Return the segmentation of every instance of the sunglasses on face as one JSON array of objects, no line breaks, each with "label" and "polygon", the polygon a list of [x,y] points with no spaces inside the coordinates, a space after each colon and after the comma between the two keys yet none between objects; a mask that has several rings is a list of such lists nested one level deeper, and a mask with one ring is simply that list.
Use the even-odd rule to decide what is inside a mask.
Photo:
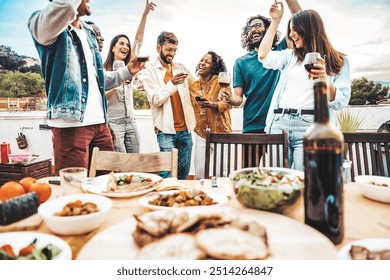
[{"label": "sunglasses on face", "polygon": [[252,30],[253,28],[258,29],[261,27],[265,26],[264,25],[263,23],[254,23],[256,24],[249,25],[247,26],[247,30]]}]

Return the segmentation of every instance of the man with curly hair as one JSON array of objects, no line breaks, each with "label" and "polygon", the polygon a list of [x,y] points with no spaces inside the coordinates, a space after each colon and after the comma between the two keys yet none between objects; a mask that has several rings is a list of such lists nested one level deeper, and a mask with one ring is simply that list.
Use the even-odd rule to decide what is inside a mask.
[{"label": "man with curly hair", "polygon": [[[243,133],[264,133],[265,123],[273,93],[279,79],[280,72],[278,70],[266,69],[258,59],[258,49],[263,38],[271,22],[271,19],[260,15],[249,17],[246,23],[242,30],[241,37],[241,41],[242,47],[248,51],[247,53],[236,60],[233,70],[233,83],[234,91],[233,95],[221,93],[219,98],[225,98],[232,106],[239,106],[243,103],[245,95],[245,101],[243,109]],[[273,50],[282,50],[287,48],[287,43],[285,38],[278,44],[280,33],[276,33],[273,44]],[[302,9],[297,0],[286,0],[288,6],[292,15]],[[257,166],[259,163],[252,162],[253,166]]]},{"label": "man with curly hair", "polygon": [[[233,80],[234,94],[230,96],[220,96],[223,98],[228,98],[229,103],[234,106],[240,106],[243,102],[243,95],[246,99],[244,106],[243,115],[243,133],[264,133],[265,123],[266,118],[274,90],[279,78],[279,70],[265,69],[258,59],[258,48],[272,20],[262,15],[257,15],[249,18],[242,30],[241,37],[242,47],[248,51],[248,53],[238,58],[235,63],[233,70]],[[274,37],[273,50],[281,50],[287,48],[287,43],[285,38],[278,44],[280,32]],[[302,9],[297,0],[286,0],[291,13],[294,14]]]}]

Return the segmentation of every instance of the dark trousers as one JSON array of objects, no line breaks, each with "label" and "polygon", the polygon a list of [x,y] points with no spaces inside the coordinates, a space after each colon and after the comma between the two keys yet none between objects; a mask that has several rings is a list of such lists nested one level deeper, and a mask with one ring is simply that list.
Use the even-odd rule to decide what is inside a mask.
[{"label": "dark trousers", "polygon": [[84,167],[89,169],[90,159],[92,155],[92,149],[98,146],[100,150],[107,151],[114,151],[111,133],[107,124],[96,124],[98,125],[93,125],[81,127],[61,128],[52,128],[52,138],[54,155],[55,173],[57,177],[59,174],[59,170],[68,167]]}]

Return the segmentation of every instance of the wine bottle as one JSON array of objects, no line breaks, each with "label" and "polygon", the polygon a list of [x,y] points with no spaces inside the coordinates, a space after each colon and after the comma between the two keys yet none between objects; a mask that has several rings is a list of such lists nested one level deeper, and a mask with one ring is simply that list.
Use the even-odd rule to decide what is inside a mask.
[{"label": "wine bottle", "polygon": [[344,140],[343,135],[340,130],[330,123],[327,94],[327,86],[325,81],[317,81],[314,83],[315,113],[315,118],[314,122],[306,131],[304,137],[304,160],[305,182],[304,196],[305,218],[305,223],[320,231],[330,239],[334,244],[338,244],[342,241],[344,236],[343,197],[343,158]]}]

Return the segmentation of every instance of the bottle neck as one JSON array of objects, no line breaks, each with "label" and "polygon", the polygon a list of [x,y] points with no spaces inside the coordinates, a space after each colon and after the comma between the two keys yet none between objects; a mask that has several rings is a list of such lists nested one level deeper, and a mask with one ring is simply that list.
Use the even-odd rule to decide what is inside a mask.
[{"label": "bottle neck", "polygon": [[313,87],[314,91],[315,113],[315,122],[317,123],[321,123],[325,124],[329,122],[329,111],[328,106],[327,91],[327,87],[326,82],[320,81],[316,81]]}]

